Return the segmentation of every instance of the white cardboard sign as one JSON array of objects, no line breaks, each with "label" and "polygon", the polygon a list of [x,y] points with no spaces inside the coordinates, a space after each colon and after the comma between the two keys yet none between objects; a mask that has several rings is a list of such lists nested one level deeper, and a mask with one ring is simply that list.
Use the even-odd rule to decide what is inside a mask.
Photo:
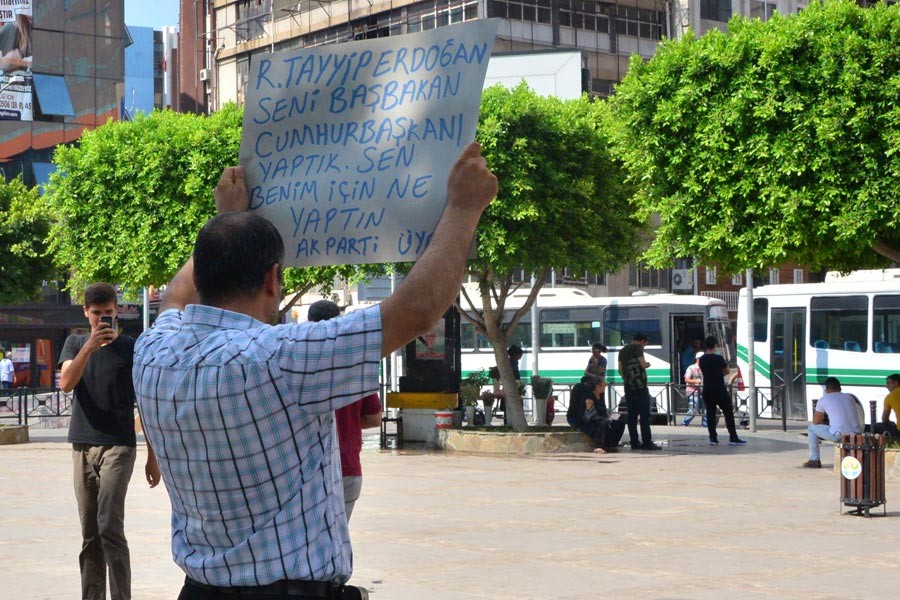
[{"label": "white cardboard sign", "polygon": [[261,55],[251,63],[239,161],[246,169],[251,208],[275,223],[285,241],[285,266],[306,266],[413,261],[425,250],[446,201],[446,178],[460,152],[475,136],[483,83],[497,27],[497,20],[480,20],[412,34]]}]

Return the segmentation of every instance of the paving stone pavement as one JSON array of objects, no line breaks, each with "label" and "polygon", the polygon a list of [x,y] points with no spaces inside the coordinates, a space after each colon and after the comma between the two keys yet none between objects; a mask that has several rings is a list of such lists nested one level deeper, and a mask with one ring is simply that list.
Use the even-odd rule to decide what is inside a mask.
[{"label": "paving stone pavement", "polygon": [[[828,447],[824,451],[821,471],[798,468],[807,457],[806,440],[795,431],[771,430],[746,435],[747,447],[709,447],[701,428],[656,427],[654,438],[665,446],[661,453],[623,451],[612,455],[568,454],[510,458],[421,451],[377,451],[377,438],[367,437],[363,454],[364,486],[351,523],[356,568],[352,582],[368,588],[374,600],[553,599],[639,598],[643,599],[870,598],[896,595],[900,582],[899,509],[900,481],[887,481],[887,517],[865,518],[840,514],[839,482]],[[79,596],[77,559],[80,537],[72,487],[70,448],[61,431],[32,430],[32,444],[0,447],[0,564],[4,565],[0,598],[68,600]],[[143,446],[127,500],[126,530],[131,550],[135,600],[176,599],[183,577],[169,555],[169,502],[162,487],[150,491],[142,478]]]}]

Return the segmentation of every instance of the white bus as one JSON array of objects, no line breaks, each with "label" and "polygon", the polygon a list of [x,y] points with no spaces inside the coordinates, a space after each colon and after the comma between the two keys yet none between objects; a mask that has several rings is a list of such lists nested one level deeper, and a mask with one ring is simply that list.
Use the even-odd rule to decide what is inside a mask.
[{"label": "white bus", "polygon": [[[880,419],[884,397],[886,376],[900,371],[900,268],[876,271],[858,271],[844,277],[829,273],[825,283],[769,285],[753,289],[753,320],[755,364],[755,382],[768,402],[759,402],[762,417],[811,420],[813,401],[824,393],[824,380],[830,376],[838,377],[844,391],[855,395],[863,404],[868,422],[869,401],[877,401],[876,419]],[[740,291],[737,328],[737,348],[738,362],[745,379],[748,372],[749,335],[746,310],[746,288]]]},{"label": "white bus", "polygon": [[[538,370],[541,376],[551,377],[559,392],[580,381],[591,354],[591,347],[594,342],[601,342],[608,347],[608,380],[614,386],[621,383],[617,368],[617,352],[638,333],[644,333],[650,340],[644,352],[651,366],[648,370],[648,383],[658,412],[671,414],[670,386],[682,384],[681,352],[695,339],[714,334],[721,342],[722,353],[731,364],[734,359],[732,329],[725,303],[721,300],[700,296],[665,294],[623,297],[592,297],[580,290],[569,288],[544,288],[537,301],[539,326]],[[461,318],[461,369],[463,374],[492,367],[496,362],[488,340],[476,333],[473,325]],[[525,354],[519,363],[522,381],[528,382],[533,371],[532,321],[530,310],[520,322],[509,343],[521,346]],[[524,289],[516,292],[506,305],[509,313],[521,306],[530,290]]]}]

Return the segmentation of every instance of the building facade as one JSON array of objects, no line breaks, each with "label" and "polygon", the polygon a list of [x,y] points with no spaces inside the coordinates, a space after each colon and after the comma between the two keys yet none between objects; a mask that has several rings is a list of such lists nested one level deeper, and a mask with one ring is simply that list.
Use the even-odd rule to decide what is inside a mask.
[{"label": "building facade", "polygon": [[[130,39],[124,25],[124,2],[118,0],[15,0],[13,11],[30,19],[30,61],[11,73],[0,88],[0,94],[11,89],[31,89],[31,93],[20,92],[23,106],[30,104],[30,114],[13,115],[4,111],[0,123],[0,170],[7,180],[18,177],[31,186],[45,183],[53,169],[50,157],[58,145],[75,142],[87,131],[118,118],[124,89],[125,49]],[[0,307],[0,349],[12,352],[19,385],[46,387],[53,385],[57,358],[67,334],[87,325],[81,307],[74,306],[59,282],[46,282],[39,303]],[[120,315],[127,324],[135,307],[124,307]],[[3,96],[4,105],[9,102],[8,96]],[[20,31],[20,39],[27,37]]]},{"label": "building facade", "polygon": [[58,145],[75,141],[85,132],[112,119],[118,118],[119,102],[124,81],[124,51],[128,38],[123,19],[123,0],[33,0],[31,38],[33,53],[30,68],[19,77],[33,86],[33,120],[0,120],[0,169],[7,180],[20,175],[26,184],[33,185],[46,181],[52,168],[50,159],[54,148]]}]

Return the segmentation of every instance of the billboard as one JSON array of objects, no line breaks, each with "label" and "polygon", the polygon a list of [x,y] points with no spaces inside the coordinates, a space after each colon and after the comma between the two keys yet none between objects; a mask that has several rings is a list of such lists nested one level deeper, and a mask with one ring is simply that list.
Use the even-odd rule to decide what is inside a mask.
[{"label": "billboard", "polygon": [[0,120],[32,121],[32,93],[33,83],[31,74],[32,54],[32,0],[0,0]]}]

